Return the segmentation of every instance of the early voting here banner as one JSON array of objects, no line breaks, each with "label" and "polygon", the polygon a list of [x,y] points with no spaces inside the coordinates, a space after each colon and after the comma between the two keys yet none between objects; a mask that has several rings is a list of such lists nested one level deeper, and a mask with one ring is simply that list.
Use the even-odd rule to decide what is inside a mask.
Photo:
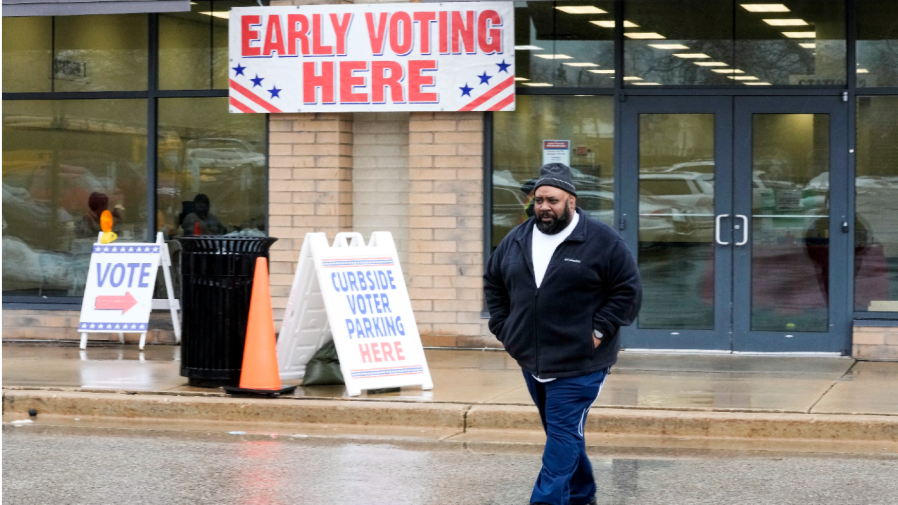
[{"label": "early voting here banner", "polygon": [[326,5],[234,8],[230,11],[229,34],[229,83],[230,111],[234,113],[355,112],[376,111],[511,111],[515,107],[514,23],[512,2],[450,2],[446,3],[427,3]]}]

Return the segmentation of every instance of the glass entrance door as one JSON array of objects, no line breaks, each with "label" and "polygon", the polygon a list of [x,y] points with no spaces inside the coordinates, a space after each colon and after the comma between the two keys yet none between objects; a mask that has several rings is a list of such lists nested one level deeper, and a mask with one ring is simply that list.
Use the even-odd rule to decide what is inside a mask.
[{"label": "glass entrance door", "polygon": [[644,285],[643,308],[636,323],[623,331],[624,345],[630,348],[695,349],[776,352],[839,352],[847,348],[850,321],[847,302],[847,196],[845,107],[837,97],[794,97],[772,98],[738,97],[628,97],[622,108],[620,230],[638,259]]},{"label": "glass entrance door", "polygon": [[624,346],[634,348],[729,350],[731,346],[732,254],[728,244],[732,242],[730,228],[732,208],[732,100],[728,97],[628,97],[622,108],[622,167],[619,229],[637,258],[644,286],[643,305],[638,320],[623,332]]},{"label": "glass entrance door", "polygon": [[839,352],[848,348],[850,330],[850,317],[848,303],[848,244],[851,227],[849,223],[845,104],[837,97],[744,97],[735,101],[734,145],[735,163],[734,205],[736,221],[734,228],[734,326],[733,351]]}]

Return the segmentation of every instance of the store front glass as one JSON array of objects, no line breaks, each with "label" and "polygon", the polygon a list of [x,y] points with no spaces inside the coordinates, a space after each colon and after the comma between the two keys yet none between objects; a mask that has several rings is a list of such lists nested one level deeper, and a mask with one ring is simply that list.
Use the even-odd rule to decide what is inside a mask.
[{"label": "store front glass", "polygon": [[546,96],[517,96],[516,111],[494,114],[494,147],[492,165],[492,248],[494,249],[509,232],[532,215],[533,186],[544,158],[545,141],[560,140],[568,142],[569,162],[578,191],[577,205],[589,215],[610,225],[614,222],[614,199],[613,160],[614,144],[613,97],[589,96],[567,98]]},{"label": "store front glass", "polygon": [[898,312],[898,96],[877,96],[857,98],[857,145],[855,191],[855,234],[854,253],[855,297],[854,310],[860,312]]},{"label": "store front glass", "polygon": [[125,241],[142,240],[146,235],[147,216],[146,129],[146,100],[56,100],[52,101],[5,101],[3,108],[3,293],[10,294],[48,296],[79,296],[83,294],[92,245],[100,231],[99,218],[103,210],[111,210],[113,217],[113,230]]},{"label": "store front glass", "polygon": [[738,2],[695,0],[640,0],[624,2],[624,38],[625,84],[636,86],[667,85],[716,86],[754,86],[783,85],[802,86],[841,85],[845,83],[846,42],[845,37],[845,5],[843,0],[796,0],[783,4],[759,4]]},{"label": "store front glass", "polygon": [[[92,243],[98,238],[100,213],[108,209],[113,214],[113,229],[123,241],[152,241],[159,230],[169,242],[177,235],[207,234],[264,236],[267,232],[267,115],[229,114],[227,102],[227,12],[231,7],[256,5],[252,2],[195,2],[187,13],[3,18],[3,300],[21,303],[77,303],[83,292]],[[152,40],[159,46],[158,66],[149,68]],[[154,15],[159,32],[150,32]],[[147,163],[153,147],[156,164]],[[150,89],[155,81],[165,94]]]},{"label": "store front glass", "polygon": [[515,2],[516,78],[520,85],[530,88],[569,87],[612,87],[614,77],[614,2],[606,0],[582,2]]},{"label": "store front glass", "polygon": [[[626,0],[609,5],[601,3],[565,10],[553,2],[517,3],[517,61],[520,80],[516,112],[492,114],[492,249],[513,227],[527,218],[527,181],[535,177],[545,140],[570,140],[570,165],[578,172],[578,144],[603,156],[576,127],[586,118],[607,117],[609,160],[581,172],[597,175],[609,198],[600,219],[616,227],[636,255],[644,283],[644,304],[637,323],[623,330],[624,344],[631,348],[698,349],[737,351],[846,352],[850,347],[852,277],[855,281],[856,310],[897,311],[898,266],[892,276],[889,243],[893,225],[885,213],[867,218],[865,209],[886,208],[889,151],[898,141],[890,136],[898,118],[888,96],[857,98],[857,226],[854,274],[848,266],[851,239],[848,117],[855,105],[847,84],[889,86],[897,68],[890,47],[897,25],[883,14],[898,8],[883,0],[796,0],[788,3],[691,0]],[[613,27],[623,46],[590,35],[592,48],[604,47],[602,61],[559,48],[565,37],[557,25],[560,19],[576,20],[579,26]],[[580,68],[610,79],[587,90],[569,80],[565,61],[582,63]],[[848,70],[848,20],[858,16],[857,73]],[[609,96],[578,96],[585,91]],[[865,12],[877,21],[864,21]]]}]

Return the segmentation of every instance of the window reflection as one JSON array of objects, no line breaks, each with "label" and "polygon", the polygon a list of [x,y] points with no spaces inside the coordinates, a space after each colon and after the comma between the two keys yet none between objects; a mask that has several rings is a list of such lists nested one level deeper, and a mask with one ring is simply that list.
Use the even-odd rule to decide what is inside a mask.
[{"label": "window reflection", "polygon": [[640,328],[693,329],[712,329],[714,324],[714,194],[715,146],[713,114],[640,114],[639,119],[639,266],[643,281],[643,304],[638,323]]},{"label": "window reflection", "polygon": [[614,19],[613,10],[614,2],[605,0],[586,2],[515,2],[516,76],[518,84],[527,87],[613,87],[614,69]]},{"label": "window reflection", "polygon": [[898,312],[898,200],[895,196],[898,189],[898,97],[892,96],[862,97],[857,100],[856,211],[855,234],[855,311],[887,311]]},{"label": "window reflection", "polygon": [[858,0],[857,5],[858,39],[856,45],[857,67],[857,87],[898,86],[898,22],[898,2],[891,0]]},{"label": "window reflection", "polygon": [[265,123],[268,116],[260,114],[229,114],[227,106],[227,98],[186,98],[182,99],[160,99],[159,104],[159,127],[157,201],[160,228],[167,237],[196,234],[265,236],[266,167],[265,140]]},{"label": "window reflection", "polygon": [[532,215],[531,201],[533,186],[543,161],[545,140],[560,140],[569,142],[569,163],[577,190],[577,205],[589,215],[608,224],[613,224],[613,98],[595,96],[579,97],[518,96],[515,112],[494,112],[493,142],[492,247],[496,247],[511,230]]},{"label": "window reflection", "polygon": [[3,73],[2,86],[3,92],[51,92],[52,50],[52,17],[2,17]]},{"label": "window reflection", "polygon": [[121,15],[71,16],[54,16],[54,91],[83,91],[146,90],[148,74],[148,14],[127,14]]},{"label": "window reflection", "polygon": [[66,100],[62,101],[3,101],[3,294],[30,294],[48,296],[79,296],[83,294],[92,244],[97,240],[99,214],[104,210],[112,211],[114,218],[113,230],[124,240],[144,240],[146,236],[146,100]]},{"label": "window reflection", "polygon": [[[845,8],[843,0],[793,0],[786,4],[755,4],[734,2],[695,0],[643,0],[626,2],[624,15],[629,25],[625,24],[625,84],[634,86],[659,85],[767,86],[771,85],[840,85],[845,83]],[[776,10],[757,6],[778,5]]]},{"label": "window reflection", "polygon": [[756,331],[828,331],[829,276],[829,164],[829,114],[754,114],[752,125],[752,161],[753,177],[752,204],[751,329]]}]

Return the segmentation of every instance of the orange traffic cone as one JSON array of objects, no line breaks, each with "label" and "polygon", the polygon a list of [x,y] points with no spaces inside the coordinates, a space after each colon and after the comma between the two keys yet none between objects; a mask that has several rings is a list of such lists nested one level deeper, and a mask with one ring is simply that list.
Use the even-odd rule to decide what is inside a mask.
[{"label": "orange traffic cone", "polygon": [[224,389],[230,394],[261,394],[271,396],[287,393],[295,390],[297,386],[281,387],[279,375],[272,307],[271,302],[268,271],[266,257],[257,258],[253,284],[239,387],[225,386]]}]

